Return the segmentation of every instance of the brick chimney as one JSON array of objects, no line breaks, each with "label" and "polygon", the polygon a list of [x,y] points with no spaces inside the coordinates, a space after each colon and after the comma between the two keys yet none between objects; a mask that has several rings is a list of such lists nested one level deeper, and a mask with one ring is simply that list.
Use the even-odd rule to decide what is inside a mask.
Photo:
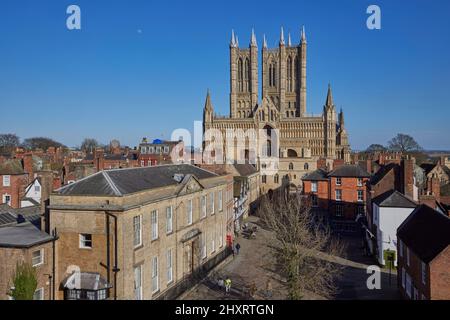
[{"label": "brick chimney", "polygon": [[402,188],[403,194],[411,198],[412,199],[414,199],[414,174],[415,158],[410,158],[408,155],[406,158],[401,161],[401,172],[402,180],[401,178]]},{"label": "brick chimney", "polygon": [[438,178],[434,176],[432,178],[427,180],[427,188],[428,194],[433,196],[436,200],[436,201],[440,202],[440,182]]},{"label": "brick chimney", "polygon": [[94,150],[94,165],[96,169],[97,172],[103,170],[104,168],[104,150],[99,148]]},{"label": "brick chimney", "polygon": [[366,161],[366,171],[370,174],[374,173],[371,171],[373,170],[372,167],[372,160],[368,159]]},{"label": "brick chimney", "polygon": [[30,180],[30,181],[34,178],[33,163],[32,153],[26,153],[23,158],[23,167],[25,172],[28,173]]}]

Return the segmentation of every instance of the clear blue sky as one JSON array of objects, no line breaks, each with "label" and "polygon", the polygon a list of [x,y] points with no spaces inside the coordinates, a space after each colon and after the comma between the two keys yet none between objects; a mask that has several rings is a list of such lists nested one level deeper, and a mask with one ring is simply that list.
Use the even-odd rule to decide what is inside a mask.
[{"label": "clear blue sky", "polygon": [[[241,46],[248,45],[251,29],[255,27],[258,43],[262,48],[262,34],[266,34],[270,46],[277,45],[281,25],[292,34],[293,42],[298,42],[301,25],[306,25],[308,43],[308,112],[320,113],[325,100],[327,85],[331,81],[336,106],[344,108],[351,144],[354,149],[364,148],[371,143],[385,143],[398,132],[412,134],[424,148],[450,148],[450,0],[417,1],[388,0],[292,1],[171,1],[125,0],[112,1],[90,0],[2,0],[0,6],[0,133],[13,132],[24,138],[32,136],[49,136],[71,146],[78,145],[84,137],[94,137],[105,143],[115,138],[128,145],[135,146],[143,136],[168,138],[174,128],[193,129],[193,120],[201,120],[206,90],[210,87],[214,108],[223,115],[229,113],[229,41],[232,28],[238,33]],[[80,5],[82,12],[82,31],[66,30],[66,7],[71,4]],[[382,30],[369,31],[366,27],[366,8],[371,4],[380,5],[382,12]]]}]

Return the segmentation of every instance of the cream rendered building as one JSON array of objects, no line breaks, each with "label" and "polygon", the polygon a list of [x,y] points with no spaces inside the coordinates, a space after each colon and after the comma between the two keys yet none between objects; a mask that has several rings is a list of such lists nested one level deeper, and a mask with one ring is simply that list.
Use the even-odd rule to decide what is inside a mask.
[{"label": "cream rendered building", "polygon": [[194,274],[198,271],[207,271],[227,256],[227,236],[233,233],[233,178],[228,175],[221,175],[187,164],[119,169],[102,171],[60,189],[50,197],[49,216],[49,228],[57,231],[58,237],[56,252],[56,269],[57,299],[173,299],[195,281]]},{"label": "cream rendered building", "polygon": [[[233,31],[230,47],[230,116],[216,116],[208,91],[203,114],[203,129],[205,136],[205,148],[213,141],[206,133],[211,129],[221,131],[223,139],[223,161],[227,161],[226,157],[226,131],[230,129],[246,131],[250,129],[258,130],[263,129],[269,133],[278,131],[279,145],[277,150],[267,151],[280,156],[277,171],[265,176],[262,171],[262,191],[277,188],[285,180],[295,188],[301,186],[301,178],[305,173],[316,170],[318,158],[335,159],[342,159],[346,162],[350,162],[350,147],[344,123],[344,116],[342,110],[338,116],[333,101],[331,87],[329,86],[323,113],[319,115],[311,115],[307,113],[306,97],[307,93],[306,85],[307,45],[306,35],[303,27],[300,44],[292,45],[290,34],[286,44],[282,28],[278,48],[268,48],[265,36],[263,41],[262,56],[262,100],[259,102],[258,59],[258,50],[256,37],[253,31],[249,48],[240,48],[238,40]],[[244,142],[236,143],[238,150],[233,158],[246,159],[255,156],[258,169],[265,169],[264,156],[258,151],[250,151],[248,139]]]}]

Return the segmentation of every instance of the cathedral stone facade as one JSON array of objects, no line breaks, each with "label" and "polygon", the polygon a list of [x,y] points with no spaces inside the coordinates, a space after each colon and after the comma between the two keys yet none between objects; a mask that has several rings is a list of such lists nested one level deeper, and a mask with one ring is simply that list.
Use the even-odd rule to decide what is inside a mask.
[{"label": "cathedral stone facade", "polygon": [[[226,131],[230,129],[236,130],[261,129],[269,130],[274,128],[278,132],[279,144],[279,173],[275,173],[273,177],[263,177],[262,181],[270,180],[268,188],[276,187],[276,181],[282,182],[279,176],[284,177],[288,176],[291,183],[298,186],[304,173],[315,169],[318,158],[325,158],[330,160],[341,159],[346,162],[350,162],[350,148],[347,134],[344,124],[344,116],[342,110],[338,115],[333,101],[331,88],[329,85],[325,104],[321,115],[311,115],[307,113],[306,97],[307,46],[306,34],[303,27],[301,34],[299,45],[292,45],[290,34],[285,44],[284,32],[282,28],[278,48],[268,48],[264,35],[261,66],[262,70],[261,99],[259,101],[259,68],[258,63],[259,55],[256,37],[253,30],[248,48],[240,48],[238,40],[233,31],[230,46],[230,115],[226,117],[216,115],[208,92],[203,114],[203,130],[216,129],[223,133],[225,150]],[[249,151],[243,147],[248,158]],[[261,167],[261,160],[256,163]],[[260,159],[260,155],[256,154],[256,158]]]}]

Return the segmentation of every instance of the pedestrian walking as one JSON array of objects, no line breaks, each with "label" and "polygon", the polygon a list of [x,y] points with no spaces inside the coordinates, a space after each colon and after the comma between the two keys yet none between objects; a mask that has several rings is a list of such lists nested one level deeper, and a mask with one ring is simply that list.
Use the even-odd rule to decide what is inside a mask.
[{"label": "pedestrian walking", "polygon": [[239,243],[237,243],[235,247],[236,249],[236,254],[239,255],[240,247],[241,247]]},{"label": "pedestrian walking", "polygon": [[224,286],[224,281],[221,277],[218,281],[218,284],[219,290],[223,290],[222,289]]},{"label": "pedestrian walking", "polygon": [[272,284],[269,278],[266,283],[266,294],[268,298],[272,298]]},{"label": "pedestrian walking", "polygon": [[230,278],[228,276],[225,281],[225,286],[226,294],[228,294],[229,293],[231,289],[231,285],[232,283]]}]

